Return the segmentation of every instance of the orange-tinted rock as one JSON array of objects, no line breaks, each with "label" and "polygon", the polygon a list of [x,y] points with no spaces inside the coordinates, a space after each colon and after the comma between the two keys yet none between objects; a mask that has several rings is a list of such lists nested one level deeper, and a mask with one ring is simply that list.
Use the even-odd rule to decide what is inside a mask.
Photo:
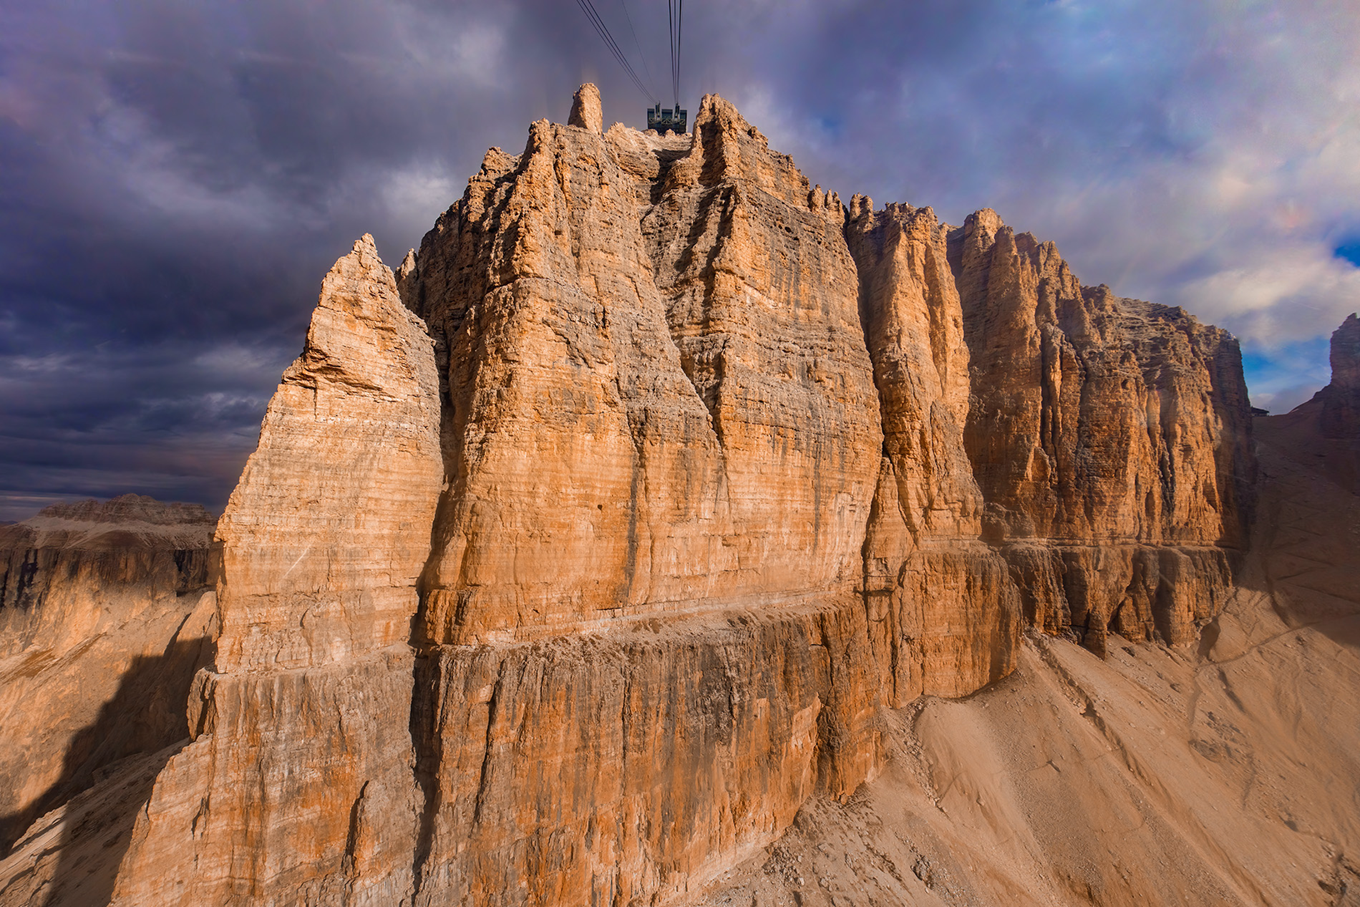
[{"label": "orange-tinted rock", "polygon": [[[1004,226],[994,212],[984,209],[949,234],[950,260],[958,283],[971,359],[973,400],[965,433],[966,448],[987,503],[986,530],[991,540],[1013,544],[1009,553],[1026,591],[1026,610],[1048,628],[1074,626],[1087,632],[1098,650],[1106,630],[1153,626],[1172,645],[1191,642],[1196,633],[1177,602],[1189,594],[1176,589],[1178,570],[1132,569],[1137,546],[1177,546],[1185,557],[1213,562],[1243,545],[1256,469],[1250,442],[1250,413],[1236,340],[1220,329],[1202,325],[1182,310],[1114,297],[1105,287],[1083,288],[1054,247]],[[1155,590],[1153,611],[1164,610],[1155,620],[1130,618],[1148,581]],[[1036,567],[1035,540],[1051,544],[1052,576]],[[1216,567],[1209,575],[1227,580],[1227,569]]]},{"label": "orange-tinted rock", "polygon": [[281,671],[217,675],[202,671],[189,702],[196,738],[167,762],[137,823],[114,890],[113,904],[227,904],[239,902],[392,904],[410,896],[420,803],[409,730],[411,684],[415,662],[408,648],[401,646],[349,658],[342,663]]},{"label": "orange-tinted rock", "polygon": [[725,521],[722,545],[736,561],[715,589],[715,595],[776,594],[852,587],[858,579],[865,526],[877,479],[882,440],[879,405],[859,319],[856,266],[841,236],[843,213],[837,201],[833,217],[809,204],[809,186],[788,157],[771,151],[763,136],[722,99],[709,94],[700,105],[691,151],[658,174],[661,196],[642,218],[642,229],[665,305],[666,319],[685,374],[703,404],[721,451]]},{"label": "orange-tinted rock", "polygon": [[215,666],[220,673],[326,665],[408,641],[416,602],[414,585],[429,552],[429,529],[442,476],[438,434],[440,407],[431,341],[421,322],[402,305],[392,273],[380,260],[368,235],[326,275],[302,356],[286,372],[266,414],[257,446],[217,527],[224,558],[220,603],[222,626]]},{"label": "orange-tinted rock", "polygon": [[586,83],[580,87],[574,96],[572,108],[567,124],[597,133],[603,133],[603,116],[601,98],[597,87],[591,83]]},{"label": "orange-tinted rock", "polygon": [[1199,639],[1199,629],[1224,607],[1231,590],[1232,574],[1229,552],[1212,546],[1160,546],[1102,543],[1089,545],[1022,541],[1006,546],[1004,552],[1021,595],[1026,623],[1050,634],[1075,634],[1087,648],[1104,655],[1109,634],[1116,633],[1128,640],[1160,639],[1174,645],[1185,645]]},{"label": "orange-tinted rock", "polygon": [[287,371],[221,526],[220,634],[213,668],[198,675],[187,712],[194,739],[161,770],[119,872],[115,903],[640,904],[672,903],[781,835],[814,790],[844,799],[881,767],[880,712],[924,694],[961,697],[1012,670],[1022,614],[1050,633],[1076,629],[1098,650],[1110,631],[1185,642],[1216,608],[1246,513],[1251,466],[1236,342],[1178,312],[1082,289],[1051,248],[1011,234],[987,211],[952,232],[928,209],[841,202],[809,182],[724,100],[705,97],[690,137],[603,128],[597,92],[584,85],[566,126],[535,122],[522,155],[491,149],[466,192],[392,275],[366,237],[327,275],[303,356]]},{"label": "orange-tinted rock", "polygon": [[695,120],[695,141],[536,123],[519,159],[492,151],[465,196],[427,235],[416,263],[419,282],[405,291],[445,349],[451,411],[444,439],[450,482],[435,530],[436,551],[426,575],[428,639],[456,643],[528,638],[621,617],[709,608],[755,598],[853,588],[881,447],[877,400],[857,314],[856,271],[835,223],[807,208],[807,182],[722,100],[709,97]]},{"label": "orange-tinted rock", "polygon": [[403,297],[432,324],[453,412],[444,436],[449,488],[437,522],[422,627],[431,646],[415,693],[424,734],[416,743],[425,798],[416,902],[641,903],[679,893],[774,839],[815,788],[845,797],[876,770],[878,681],[859,595],[862,544],[882,446],[876,393],[858,316],[856,270],[840,234],[842,219],[808,207],[808,184],[723,101],[709,97],[696,117],[696,139],[535,124],[523,156],[492,152],[462,201],[443,216],[401,278]]},{"label": "orange-tinted rock", "polygon": [[929,210],[894,204],[874,213],[870,199],[854,197],[845,233],[860,274],[860,311],[866,344],[872,360],[883,422],[884,454],[864,551],[864,587],[875,654],[893,703],[899,706],[921,694],[956,696],[968,693],[1010,672],[1019,629],[1018,600],[1004,561],[980,540],[983,501],[961,441],[969,406],[969,353],[963,337],[962,311],[947,257],[946,230]]},{"label": "orange-tinted rock", "polygon": [[189,737],[183,706],[192,677],[212,652],[205,640],[213,615],[209,547],[215,520],[199,505],[165,504],[144,496],[125,495],[106,502],[87,501],[53,505],[27,521],[0,528],[0,855],[38,818],[96,783],[111,765],[141,754],[154,753]]},{"label": "orange-tinted rock", "polygon": [[325,903],[395,903],[410,894],[419,805],[409,724],[414,655],[408,643],[418,604],[416,581],[429,553],[429,532],[443,476],[439,444],[439,401],[433,347],[422,323],[402,305],[394,279],[366,236],[327,274],[302,356],[286,371],[265,418],[260,441],[218,526],[224,571],[219,588],[220,633],[214,670],[200,673],[188,710],[195,741],[166,764],[138,825],[115,891],[116,904],[227,903],[240,899]]},{"label": "orange-tinted rock", "polygon": [[449,484],[435,529],[436,550],[426,574],[428,597],[424,631],[433,642],[506,639],[591,623],[637,609],[705,598],[713,564],[722,565],[719,451],[707,414],[684,374],[666,329],[663,303],[652,282],[625,176],[613,166],[607,141],[593,131],[535,123],[527,150],[517,159],[489,154],[482,176],[473,180],[462,202],[445,214],[424,241],[419,259],[419,304],[445,354],[449,409],[443,441]]},{"label": "orange-tinted rock", "polygon": [[423,744],[421,770],[429,799],[421,834],[418,903],[647,904],[693,891],[779,836],[808,796],[818,789],[843,799],[876,770],[879,757],[875,671],[864,645],[863,612],[856,598],[766,611],[742,611],[677,622],[644,621],[607,635],[571,635],[533,644],[439,648],[430,653],[419,718],[431,735]]}]

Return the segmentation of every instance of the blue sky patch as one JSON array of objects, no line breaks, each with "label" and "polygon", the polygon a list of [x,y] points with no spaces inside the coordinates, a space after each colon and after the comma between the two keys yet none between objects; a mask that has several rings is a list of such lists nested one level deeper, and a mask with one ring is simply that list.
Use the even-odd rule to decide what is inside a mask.
[{"label": "blue sky patch", "polygon": [[1252,404],[1277,414],[1286,412],[1310,398],[1315,391],[1330,381],[1329,334],[1286,344],[1272,349],[1262,349],[1250,344],[1243,345],[1243,368]]},{"label": "blue sky patch", "polygon": [[1356,237],[1343,242],[1343,243],[1334,249],[1334,256],[1346,261],[1355,266],[1360,267],[1360,237]]}]

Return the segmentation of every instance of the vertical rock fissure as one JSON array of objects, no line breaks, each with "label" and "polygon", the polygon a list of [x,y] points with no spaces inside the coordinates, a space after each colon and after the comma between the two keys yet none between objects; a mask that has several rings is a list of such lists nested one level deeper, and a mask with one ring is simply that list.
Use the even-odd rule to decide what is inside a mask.
[{"label": "vertical rock fissure", "polygon": [[409,723],[413,750],[413,769],[421,797],[412,867],[413,881],[413,896],[418,896],[424,887],[426,866],[432,850],[437,822],[443,799],[439,773],[443,760],[443,742],[440,730],[445,694],[439,649],[417,652],[413,668],[413,691]]},{"label": "vertical rock fissure", "polygon": [[[670,262],[666,259],[664,243],[650,243],[654,281],[666,300],[666,322],[670,338],[679,353],[682,370],[709,413],[710,425],[723,446],[723,427],[720,406],[727,341],[725,336],[707,334],[711,327],[711,308],[717,287],[717,262],[731,226],[733,186],[721,185],[689,190],[698,195],[682,251]],[[702,309],[702,319],[698,325],[684,323],[679,307],[696,282],[701,289],[699,304]],[[642,213],[639,224],[645,235],[648,231],[648,220],[664,206],[678,208],[684,203],[683,192],[677,187]],[[712,230],[713,239],[697,272],[694,258],[702,238]],[[663,184],[664,178],[659,176],[654,184]],[[674,271],[663,276],[663,267]],[[712,222],[716,210],[717,223]]]},{"label": "vertical rock fissure", "polygon": [[1091,650],[1102,651],[1110,629],[1179,646],[1193,641],[1197,625],[1217,611],[1225,578],[1219,569],[1171,572],[1161,579],[1166,594],[1126,596],[1148,559],[1192,558],[1201,567],[1224,563],[1223,542],[1239,539],[1250,512],[1250,493],[1236,494],[1240,476],[1253,474],[1246,392],[1239,369],[1217,367],[1218,356],[1236,354],[1233,338],[1216,328],[1202,325],[1182,310],[1116,297],[1105,287],[1082,287],[1053,246],[1006,228],[992,211],[974,213],[949,238],[950,262],[964,313],[965,336],[972,358],[973,394],[964,445],[987,503],[990,541],[997,544],[1025,589],[1026,607],[1047,630],[1070,626]]},{"label": "vertical rock fissure", "polygon": [[480,767],[472,821],[474,827],[482,824],[483,812],[488,794],[491,768],[495,752],[495,733],[500,699],[507,674],[508,659],[502,658],[498,666],[496,679],[487,704],[487,722],[483,755]]}]

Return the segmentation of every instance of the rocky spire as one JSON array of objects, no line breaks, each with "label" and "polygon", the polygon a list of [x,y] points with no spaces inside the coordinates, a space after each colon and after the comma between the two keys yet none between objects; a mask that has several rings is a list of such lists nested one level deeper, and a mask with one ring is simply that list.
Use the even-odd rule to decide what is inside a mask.
[{"label": "rocky spire", "polygon": [[585,83],[576,91],[568,121],[568,125],[585,129],[598,134],[603,132],[603,120],[602,105],[599,90],[593,83]]},{"label": "rocky spire", "polygon": [[1323,408],[1321,416],[1321,429],[1325,437],[1337,439],[1360,438],[1360,318],[1353,312],[1332,335],[1330,347],[1331,382],[1323,392]]}]

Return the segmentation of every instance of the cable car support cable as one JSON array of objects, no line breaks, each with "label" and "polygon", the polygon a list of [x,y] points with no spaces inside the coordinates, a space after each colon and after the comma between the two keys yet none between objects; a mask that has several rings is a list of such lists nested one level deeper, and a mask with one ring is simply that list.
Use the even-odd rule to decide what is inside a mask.
[{"label": "cable car support cable", "polygon": [[601,38],[641,93],[650,100],[655,100],[654,94],[647,89],[615,41],[590,0],[577,0],[578,5],[586,15]]},{"label": "cable car support cable", "polygon": [[676,20],[676,51],[675,74],[675,87],[674,91],[676,108],[679,108],[680,78],[680,71],[682,55],[682,39],[683,7],[682,0],[676,0],[677,15]]},{"label": "cable car support cable", "polygon": [[682,9],[680,0],[668,0],[668,23],[671,59],[672,89],[676,107],[679,108],[679,64],[680,42],[680,29]]},{"label": "cable car support cable", "polygon": [[626,0],[620,0],[620,5],[622,6],[640,58],[643,63],[645,73],[647,77],[647,84],[652,90],[648,92],[650,100],[656,100],[657,96],[654,87],[654,80],[650,73],[650,69],[647,63],[646,55],[643,51],[629,13]]}]

